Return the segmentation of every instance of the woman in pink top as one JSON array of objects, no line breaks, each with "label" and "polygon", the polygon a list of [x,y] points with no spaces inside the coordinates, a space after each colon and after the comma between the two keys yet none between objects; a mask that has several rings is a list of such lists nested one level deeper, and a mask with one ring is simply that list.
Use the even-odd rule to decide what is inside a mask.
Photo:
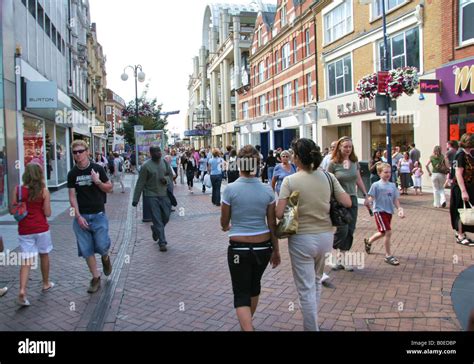
[{"label": "woman in pink top", "polygon": [[26,167],[22,179],[24,184],[17,188],[11,203],[16,204],[19,198],[19,188],[21,188],[21,201],[25,202],[28,213],[26,217],[18,223],[21,266],[20,273],[20,290],[17,302],[20,306],[29,306],[30,303],[26,296],[26,288],[30,271],[32,265],[37,264],[38,253],[39,254],[42,277],[42,291],[45,292],[51,289],[55,284],[49,280],[49,257],[48,253],[52,250],[52,244],[47,217],[51,216],[50,194],[44,183],[44,176],[42,168],[37,163],[29,163]]}]

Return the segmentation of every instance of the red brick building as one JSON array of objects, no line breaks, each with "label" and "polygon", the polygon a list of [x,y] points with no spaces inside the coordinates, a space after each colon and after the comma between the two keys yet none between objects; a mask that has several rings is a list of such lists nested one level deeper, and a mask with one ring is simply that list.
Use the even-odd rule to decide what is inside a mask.
[{"label": "red brick building", "polygon": [[250,72],[249,83],[238,90],[240,96],[238,110],[238,117],[240,128],[240,145],[250,144],[262,146],[264,156],[269,149],[288,148],[294,137],[306,137],[316,139],[316,99],[315,18],[310,8],[313,2],[297,0],[278,0],[276,13],[259,13],[256,22],[250,57]]}]

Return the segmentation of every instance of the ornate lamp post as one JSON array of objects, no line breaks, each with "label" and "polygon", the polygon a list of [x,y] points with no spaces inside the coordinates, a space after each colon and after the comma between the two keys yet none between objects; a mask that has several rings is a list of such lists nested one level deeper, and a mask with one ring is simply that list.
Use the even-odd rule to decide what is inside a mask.
[{"label": "ornate lamp post", "polygon": [[142,69],[142,65],[138,65],[132,66],[130,65],[124,68],[124,72],[121,76],[122,81],[127,81],[128,79],[128,75],[126,72],[127,68],[131,68],[133,70],[135,79],[135,113],[137,124],[138,122],[138,118],[139,114],[138,109],[138,96],[137,83],[137,79],[140,83],[145,81],[145,74]]}]

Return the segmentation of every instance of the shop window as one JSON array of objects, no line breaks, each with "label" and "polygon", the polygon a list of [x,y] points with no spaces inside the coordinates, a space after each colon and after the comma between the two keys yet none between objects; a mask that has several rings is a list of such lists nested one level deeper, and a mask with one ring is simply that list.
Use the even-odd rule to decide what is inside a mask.
[{"label": "shop window", "polygon": [[[402,152],[408,150],[408,146],[414,142],[414,127],[413,116],[409,115],[404,116],[400,116],[392,119],[391,124],[391,141],[392,147],[400,146]],[[374,150],[379,149],[386,150],[386,124],[380,120],[375,120],[370,123],[371,135],[371,149],[369,154],[371,155]]]},{"label": "shop window", "polygon": [[351,138],[352,136],[352,130],[351,125],[346,125],[342,126],[339,126],[338,129],[338,139],[339,139],[346,136]]},{"label": "shop window", "polygon": [[35,162],[44,167],[45,163],[44,147],[43,128],[43,123],[42,121],[26,118],[25,117],[24,128],[23,140],[24,146],[24,162],[25,166],[31,162]]},{"label": "shop window", "polygon": [[449,140],[459,140],[462,135],[467,132],[472,132],[474,129],[474,102],[469,103],[451,105],[449,108]]},{"label": "shop window", "polygon": [[67,179],[68,166],[67,163],[67,151],[68,153],[66,134],[67,129],[62,127],[56,126],[56,156],[57,166],[58,184],[66,183]]}]

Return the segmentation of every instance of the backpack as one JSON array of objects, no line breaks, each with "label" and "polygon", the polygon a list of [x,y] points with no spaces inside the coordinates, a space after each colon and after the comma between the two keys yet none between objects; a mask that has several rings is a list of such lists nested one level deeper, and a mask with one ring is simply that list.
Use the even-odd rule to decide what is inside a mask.
[{"label": "backpack", "polygon": [[123,163],[121,159],[119,163],[118,170],[119,172],[123,172]]},{"label": "backpack", "polygon": [[112,174],[115,172],[114,161],[113,157],[112,159],[111,157],[108,161],[108,165],[109,173]]}]

